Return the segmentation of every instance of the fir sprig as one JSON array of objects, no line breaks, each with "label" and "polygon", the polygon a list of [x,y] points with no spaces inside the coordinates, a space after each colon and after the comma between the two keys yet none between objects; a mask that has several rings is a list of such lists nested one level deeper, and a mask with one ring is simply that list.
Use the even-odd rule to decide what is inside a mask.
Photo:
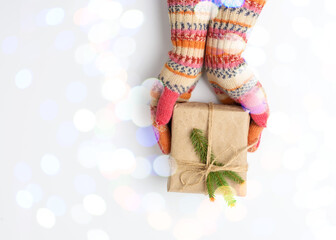
[{"label": "fir sprig", "polygon": [[[229,206],[234,206],[236,201],[234,198],[231,188],[225,179],[226,177],[239,184],[244,183],[244,180],[236,173],[232,171],[220,171],[218,172],[213,172],[209,173],[206,182],[209,197],[211,201],[215,201],[215,192],[217,188],[219,188],[219,192],[223,195],[224,199]],[[203,134],[202,130],[194,128],[190,136],[195,151],[200,158],[202,163],[206,164],[208,147],[208,139]],[[214,161],[215,157],[212,151],[210,157],[211,162]],[[224,165],[220,163],[216,163],[213,165],[220,166]]]}]

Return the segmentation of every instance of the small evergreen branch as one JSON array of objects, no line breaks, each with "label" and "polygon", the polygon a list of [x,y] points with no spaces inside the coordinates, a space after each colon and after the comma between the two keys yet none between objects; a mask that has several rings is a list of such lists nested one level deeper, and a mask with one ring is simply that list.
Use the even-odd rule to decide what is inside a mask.
[{"label": "small evergreen branch", "polygon": [[238,174],[232,171],[223,171],[223,175],[224,175],[235,182],[239,184],[243,184],[245,181],[245,180],[241,178]]},{"label": "small evergreen branch", "polygon": [[190,138],[191,136],[192,143],[194,147],[195,152],[196,152],[204,164],[206,163],[207,150],[208,142],[206,138],[203,135],[201,130],[197,129],[194,128],[191,133]]},{"label": "small evergreen branch", "polygon": [[223,195],[224,199],[227,203],[230,206],[234,206],[236,202],[236,201],[234,198],[233,192],[232,192],[231,188],[225,179],[222,173],[223,172],[216,172],[215,177],[216,175],[216,181],[217,185],[219,188],[219,192]]},{"label": "small evergreen branch", "polygon": [[215,200],[215,188],[216,190],[215,182],[214,173],[209,173],[208,177],[207,178],[207,187],[210,200],[213,201]]},{"label": "small evergreen branch", "polygon": [[[225,200],[229,206],[234,206],[236,202],[231,188],[225,179],[226,177],[240,184],[244,183],[244,180],[236,173],[232,171],[221,171],[217,172],[210,172],[206,180],[206,183],[209,197],[211,201],[215,201],[215,192],[218,187],[219,191],[223,196]],[[206,164],[208,147],[208,141],[202,130],[194,128],[191,133],[190,137],[196,153],[201,159],[202,163]],[[214,154],[211,152],[210,159],[212,163],[215,158]],[[225,164],[218,163],[213,164],[218,166],[222,166]]]}]

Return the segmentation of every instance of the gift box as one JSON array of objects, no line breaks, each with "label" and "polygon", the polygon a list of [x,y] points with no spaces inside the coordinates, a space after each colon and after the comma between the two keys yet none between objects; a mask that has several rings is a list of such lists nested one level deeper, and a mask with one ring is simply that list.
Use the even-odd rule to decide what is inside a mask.
[{"label": "gift box", "polygon": [[[188,102],[184,103],[175,103],[171,125],[171,152],[169,160],[171,173],[168,179],[167,188],[167,192],[174,192],[195,193],[208,194],[206,180],[209,173],[224,170],[233,171],[238,174],[244,181],[244,183],[238,183],[228,178],[227,182],[231,188],[234,195],[239,196],[247,196],[246,179],[248,167],[247,158],[247,144],[250,119],[248,112],[244,111],[241,106],[235,105],[226,105],[209,103]],[[207,136],[209,153],[213,153],[216,158],[216,163],[221,167],[211,165],[211,154],[207,154],[207,163],[201,163],[200,156],[196,152],[192,141],[190,137],[193,129],[199,129]]]}]

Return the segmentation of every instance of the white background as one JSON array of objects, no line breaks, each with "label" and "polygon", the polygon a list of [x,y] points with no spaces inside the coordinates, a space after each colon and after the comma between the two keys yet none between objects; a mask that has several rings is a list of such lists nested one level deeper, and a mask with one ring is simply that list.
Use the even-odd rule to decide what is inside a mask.
[{"label": "white background", "polygon": [[[253,31],[244,55],[265,88],[271,110],[268,128],[264,131],[260,148],[257,152],[248,155],[248,197],[237,199],[237,207],[229,210],[220,196],[215,203],[210,203],[206,196],[193,194],[166,193],[166,185],[168,168],[166,156],[161,156],[151,131],[148,108],[149,88],[147,79],[157,77],[171,47],[166,2],[162,0],[119,0],[120,4],[106,0],[48,0],[3,1],[0,10],[0,78],[1,103],[0,132],[0,238],[8,240],[77,239],[99,240],[118,239],[176,239],[180,240],[213,239],[273,239],[320,240],[336,239],[335,138],[335,70],[336,4],[334,0],[270,0],[266,5]],[[194,92],[193,101],[216,101],[204,77]]]}]

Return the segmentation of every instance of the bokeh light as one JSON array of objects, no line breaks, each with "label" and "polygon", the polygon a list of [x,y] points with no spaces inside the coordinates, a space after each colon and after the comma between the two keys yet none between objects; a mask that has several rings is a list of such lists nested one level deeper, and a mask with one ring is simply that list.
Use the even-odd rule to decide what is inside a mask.
[{"label": "bokeh light", "polygon": [[15,83],[18,88],[23,89],[28,88],[32,83],[33,77],[32,72],[28,69],[22,69],[16,74],[15,79]]},{"label": "bokeh light", "polygon": [[121,25],[125,28],[133,29],[137,28],[143,24],[144,20],[144,14],[139,10],[135,9],[131,9],[124,12],[121,17],[120,20]]},{"label": "bokeh light", "polygon": [[94,179],[91,176],[87,175],[77,175],[74,180],[74,186],[77,192],[83,195],[87,195],[92,194],[95,192],[96,188],[96,183]]},{"label": "bokeh light", "polygon": [[4,39],[3,40],[1,45],[2,51],[3,53],[7,54],[11,54],[15,53],[18,47],[18,38],[15,36],[9,36]]},{"label": "bokeh light", "polygon": [[72,146],[74,144],[78,137],[78,132],[73,123],[69,121],[67,121],[61,123],[58,129],[57,136],[57,141],[61,146],[66,147]]},{"label": "bokeh light", "polygon": [[55,216],[52,211],[46,208],[40,208],[37,210],[36,217],[37,221],[39,225],[45,228],[49,229],[55,226],[56,220]]},{"label": "bokeh light", "polygon": [[90,194],[86,196],[85,196],[83,200],[83,205],[86,211],[92,215],[99,216],[103,215],[106,211],[107,206],[105,201],[101,196],[94,194]]},{"label": "bokeh light", "polygon": [[60,8],[52,8],[51,10],[50,8],[46,14],[46,16],[45,20],[47,25],[49,25],[54,26],[59,24],[62,23],[65,16],[65,12],[64,9]]},{"label": "bokeh light", "polygon": [[14,175],[19,181],[24,183],[29,181],[30,180],[32,176],[32,172],[31,168],[27,163],[23,162],[20,162],[16,164],[14,168]]},{"label": "bokeh light", "polygon": [[88,132],[94,129],[96,122],[96,117],[94,113],[87,109],[79,109],[74,115],[73,121],[76,128],[81,132]]},{"label": "bokeh light", "polygon": [[84,101],[87,96],[87,86],[83,83],[79,81],[75,81],[68,84],[66,90],[66,96],[68,101],[72,103],[79,103],[83,101]]},{"label": "bokeh light", "polygon": [[28,209],[31,208],[34,202],[34,200],[32,195],[29,191],[23,190],[21,190],[17,192],[16,197],[16,201],[17,203],[20,207]]},{"label": "bokeh light", "polygon": [[71,211],[71,216],[72,218],[76,223],[84,225],[89,223],[90,222],[92,218],[91,216],[85,209],[82,204],[77,204],[72,207],[70,213]]},{"label": "bokeh light", "polygon": [[122,207],[126,210],[130,211],[134,211],[138,209],[141,203],[141,199],[139,195],[131,188],[128,186],[118,186],[114,191],[113,195],[116,202]]},{"label": "bokeh light", "polygon": [[60,169],[60,163],[57,157],[51,154],[46,154],[42,157],[41,162],[41,168],[44,173],[48,175],[56,175],[59,173]]},{"label": "bokeh light", "polygon": [[161,155],[156,158],[155,159],[153,163],[153,168],[156,174],[157,174],[162,177],[166,177],[170,176],[170,172],[169,157],[168,155]]},{"label": "bokeh light", "polygon": [[60,197],[58,196],[52,196],[48,198],[46,206],[47,206],[47,208],[53,212],[55,216],[63,216],[66,212],[66,204],[64,200]]},{"label": "bokeh light", "polygon": [[50,121],[56,118],[59,110],[59,107],[56,101],[49,99],[45,101],[40,105],[40,114],[43,120]]}]

